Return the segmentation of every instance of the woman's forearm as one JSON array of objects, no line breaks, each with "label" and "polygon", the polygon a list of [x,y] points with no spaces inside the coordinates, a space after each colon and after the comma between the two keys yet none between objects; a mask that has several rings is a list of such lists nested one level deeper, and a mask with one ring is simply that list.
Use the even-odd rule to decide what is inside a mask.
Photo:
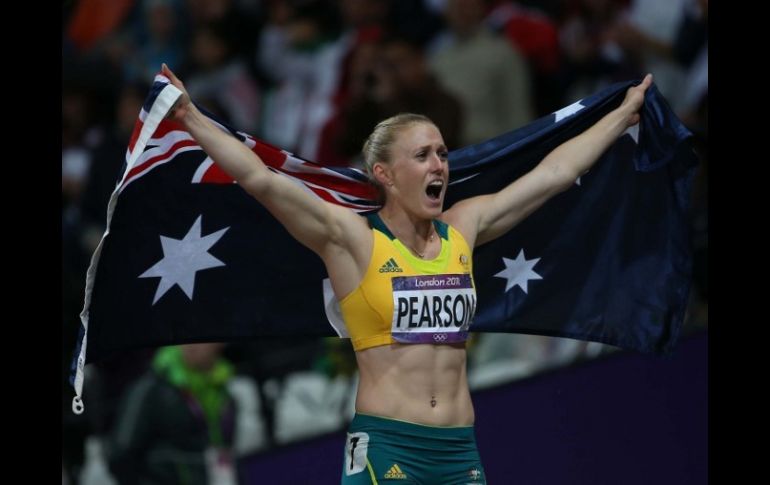
[{"label": "woman's forearm", "polygon": [[591,127],[579,135],[565,142],[549,153],[541,163],[552,171],[561,175],[565,190],[574,182],[576,178],[588,171],[604,152],[619,138],[629,125],[629,115],[624,105],[607,114]]}]

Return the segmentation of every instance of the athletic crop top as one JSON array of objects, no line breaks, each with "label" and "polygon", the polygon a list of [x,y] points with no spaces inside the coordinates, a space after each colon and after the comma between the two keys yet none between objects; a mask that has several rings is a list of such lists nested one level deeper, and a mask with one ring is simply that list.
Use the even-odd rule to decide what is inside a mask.
[{"label": "athletic crop top", "polygon": [[465,240],[459,232],[442,221],[434,220],[434,226],[441,240],[441,251],[434,260],[420,260],[390,232],[377,213],[366,216],[373,231],[374,243],[370,263],[359,286],[340,302],[340,309],[354,348],[358,350],[394,343],[449,343],[465,341],[476,307],[476,295],[472,275],[472,253]]}]

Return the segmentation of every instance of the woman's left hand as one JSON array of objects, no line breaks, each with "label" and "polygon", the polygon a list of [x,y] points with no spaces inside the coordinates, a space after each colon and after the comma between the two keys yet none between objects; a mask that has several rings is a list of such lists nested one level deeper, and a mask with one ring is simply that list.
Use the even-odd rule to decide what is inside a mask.
[{"label": "woman's left hand", "polygon": [[627,120],[627,126],[632,126],[638,123],[640,119],[640,116],[638,112],[644,101],[644,96],[646,91],[652,83],[652,74],[647,74],[641,83],[634,87],[629,88],[625,98],[619,109],[626,114]]}]

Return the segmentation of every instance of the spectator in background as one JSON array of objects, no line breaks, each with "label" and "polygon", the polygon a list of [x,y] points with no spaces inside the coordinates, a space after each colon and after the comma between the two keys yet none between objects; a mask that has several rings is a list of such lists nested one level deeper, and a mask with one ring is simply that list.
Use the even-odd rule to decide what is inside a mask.
[{"label": "spectator in background", "polygon": [[246,64],[252,76],[257,77],[255,58],[257,40],[263,27],[264,4],[272,2],[232,0],[184,0],[186,12],[189,16],[190,30],[194,32],[199,27],[210,25],[218,25],[222,27],[221,32],[225,35],[234,57],[238,58]]},{"label": "spectator in background", "polygon": [[449,30],[433,44],[434,53],[430,61],[432,70],[449,92],[457,96],[462,102],[466,120],[461,140],[462,146],[481,142],[520,127],[533,119],[534,113],[532,106],[531,77],[528,65],[522,56],[504,39],[491,32],[485,25],[486,7],[484,0],[448,0],[445,14]]},{"label": "spectator in background", "polygon": [[536,116],[540,117],[557,110],[563,106],[563,87],[558,82],[558,72],[561,67],[561,51],[557,26],[547,13],[535,8],[526,7],[517,2],[501,0],[490,2],[495,4],[486,19],[486,23],[495,31],[503,35],[526,59],[532,74],[532,87]]},{"label": "spectator in background", "polygon": [[230,44],[223,24],[210,24],[197,27],[193,34],[189,55],[191,62],[188,89],[208,109],[221,117],[225,121],[238,129],[254,134],[258,127],[260,104],[260,92],[257,84],[251,75],[245,62],[234,55],[234,47]]},{"label": "spectator in background", "polygon": [[674,2],[659,2],[648,0],[633,2],[628,16],[619,20],[612,30],[611,34],[615,41],[631,56],[637,59],[644,69],[661,71],[662,79],[658,78],[659,89],[668,99],[679,116],[689,125],[697,122],[697,112],[700,103],[708,88],[708,0],[681,0]]},{"label": "spectator in background", "polygon": [[316,152],[321,125],[331,111],[331,102],[338,84],[340,65],[345,54],[346,45],[337,39],[336,12],[324,1],[310,1],[300,8],[287,0],[277,0],[269,5],[267,24],[260,34],[257,65],[271,84],[266,93],[260,134],[266,141],[306,158],[320,162],[325,161],[316,158]]},{"label": "spectator in background", "polygon": [[631,62],[638,66],[638,72],[652,72],[656,79],[656,84],[675,112],[680,113],[685,90],[685,69],[670,55],[671,47],[674,42],[685,11],[685,6],[692,0],[631,0],[629,5],[616,20],[608,34],[608,38],[622,49],[624,55],[630,58]]},{"label": "spectator in background", "polygon": [[566,4],[560,31],[560,40],[565,62],[561,75],[563,85],[568,87],[564,100],[569,103],[585,97],[614,82],[638,76],[639,68],[632,58],[628,57],[615,39],[613,31],[623,12],[623,0],[571,0]]},{"label": "spectator in background", "polygon": [[158,350],[153,363],[153,369],[131,387],[121,403],[108,448],[108,459],[111,471],[120,484],[207,484],[211,483],[236,484],[236,472],[231,450],[234,441],[235,421],[235,403],[225,387],[233,373],[232,365],[219,356],[225,345],[216,342],[168,347]]},{"label": "spectator in background", "polygon": [[71,19],[66,27],[65,40],[65,45],[69,44],[79,52],[88,52],[113,34],[130,15],[136,4],[136,0],[112,0],[107,2],[100,0],[81,0],[75,3]]},{"label": "spectator in background", "polygon": [[305,153],[312,154],[310,158],[326,165],[347,165],[348,160],[337,151],[337,135],[339,131],[340,110],[345,105],[350,94],[351,80],[351,66],[355,53],[363,46],[380,41],[388,30],[387,19],[394,3],[384,0],[336,0],[334,3],[339,10],[340,18],[342,22],[341,35],[333,43],[339,54],[333,67],[334,77],[329,98],[321,101],[321,109],[315,111],[314,126],[306,141],[303,140]]},{"label": "spectator in background", "polygon": [[443,28],[442,16],[428,0],[400,0],[389,3],[386,21],[388,30],[391,34],[412,39],[417,45],[426,46]]},{"label": "spectator in background", "polygon": [[178,3],[173,0],[142,0],[140,4],[142,20],[134,25],[129,25],[127,44],[118,48],[121,54],[115,54],[122,59],[124,76],[127,81],[151,83],[157,71],[157,67],[161,61],[172,62],[176,65],[183,63],[185,47],[187,43],[186,32],[183,13]]},{"label": "spectator in background", "polygon": [[402,37],[390,37],[379,43],[370,43],[359,46],[351,62],[350,91],[347,101],[340,112],[338,144],[337,149],[340,154],[351,160],[360,155],[363,144],[378,122],[402,112],[413,112],[428,116],[441,131],[448,147],[459,148],[463,119],[462,106],[457,98],[447,92],[430,72],[421,45]]}]

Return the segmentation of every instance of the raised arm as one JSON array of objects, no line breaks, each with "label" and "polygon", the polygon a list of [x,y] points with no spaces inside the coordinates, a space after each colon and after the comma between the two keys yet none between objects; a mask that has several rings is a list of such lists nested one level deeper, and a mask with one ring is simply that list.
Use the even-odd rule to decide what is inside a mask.
[{"label": "raised arm", "polygon": [[287,178],[268,169],[257,155],[237,139],[214,126],[191,102],[182,82],[163,63],[162,72],[183,93],[170,115],[174,119],[181,122],[202,148],[217,164],[272,213],[290,233],[297,240],[315,252],[325,260],[358,245],[356,238],[365,237],[366,232],[365,222],[351,210],[320,200]]},{"label": "raised arm", "polygon": [[501,236],[555,195],[571,187],[577,177],[589,170],[607,148],[629,127],[638,123],[640,118],[638,111],[643,102],[645,90],[652,84],[652,77],[649,73],[640,85],[629,88],[622,104],[581,134],[565,142],[553,150],[533,169],[497,193],[470,198],[459,202],[445,212],[444,218],[461,232],[472,247],[477,246]]}]

